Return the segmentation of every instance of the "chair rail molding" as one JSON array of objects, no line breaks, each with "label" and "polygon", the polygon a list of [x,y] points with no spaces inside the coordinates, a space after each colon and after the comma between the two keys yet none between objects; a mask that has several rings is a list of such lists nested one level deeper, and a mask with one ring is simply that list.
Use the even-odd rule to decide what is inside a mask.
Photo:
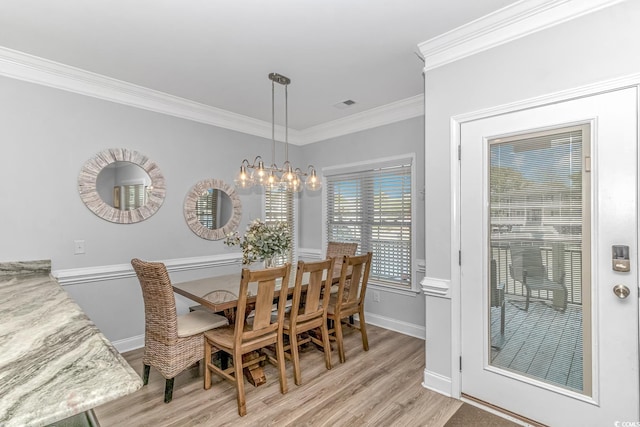
[{"label": "chair rail molding", "polygon": [[[269,139],[271,139],[271,123],[235,113],[95,73],[4,47],[0,46],[0,76],[8,77],[134,107]],[[423,100],[424,94],[412,97],[351,115],[346,117],[302,130],[289,129],[289,142],[296,145],[304,145],[404,120],[422,115],[424,110]],[[285,130],[283,126],[276,125],[276,138],[284,142]]]},{"label": "chair rail molding", "polygon": [[626,0],[528,0],[520,1],[443,34],[421,43],[418,46],[425,61],[425,72],[528,35],[616,4]]},{"label": "chair rail molding", "polygon": [[[117,264],[115,265],[109,265],[72,269],[65,269],[52,271],[52,275],[62,286],[105,281],[132,277],[136,276],[131,264]],[[241,265],[241,254],[227,254],[166,260],[159,260],[165,264],[168,273],[208,268],[212,268],[233,265]]]},{"label": "chair rail molding", "polygon": [[438,279],[436,278],[425,277],[421,282],[422,289],[423,293],[427,296],[451,299],[451,281],[449,280]]}]

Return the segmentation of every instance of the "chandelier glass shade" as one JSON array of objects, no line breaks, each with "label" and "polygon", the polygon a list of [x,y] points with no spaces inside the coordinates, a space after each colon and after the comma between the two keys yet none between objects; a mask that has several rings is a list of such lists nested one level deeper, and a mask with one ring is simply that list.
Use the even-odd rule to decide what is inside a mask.
[{"label": "chandelier glass shade", "polygon": [[[235,187],[245,189],[256,185],[269,190],[281,190],[295,192],[301,192],[304,186],[310,191],[320,190],[322,186],[322,179],[317,173],[313,165],[309,165],[305,170],[293,166],[288,158],[288,86],[291,81],[288,77],[275,73],[270,73],[269,78],[272,82],[272,157],[270,166],[266,166],[261,156],[256,156],[252,164],[246,158],[241,163],[239,171],[234,179]],[[285,161],[280,168],[275,162],[275,83],[283,85],[285,93]]]}]

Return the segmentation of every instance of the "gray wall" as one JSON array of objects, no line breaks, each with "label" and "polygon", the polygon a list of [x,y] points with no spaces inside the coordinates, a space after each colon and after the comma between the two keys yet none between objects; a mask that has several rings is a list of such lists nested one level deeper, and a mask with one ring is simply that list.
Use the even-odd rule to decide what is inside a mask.
[{"label": "gray wall", "polygon": [[[411,153],[416,153],[416,181],[418,198],[413,202],[417,205],[416,232],[417,252],[414,256],[414,262],[424,261],[424,204],[420,192],[423,188],[424,178],[424,119],[419,117],[316,143],[301,147],[303,158],[312,163],[319,170],[325,167],[347,164],[397,155]],[[372,323],[383,323],[389,319],[421,327],[425,325],[424,314],[424,299],[420,294],[405,295],[389,292],[380,286],[381,302],[373,302],[371,290],[366,293],[366,312],[372,314],[371,319],[378,315],[381,319],[374,319]],[[300,203],[300,247],[320,250],[322,239],[322,201],[320,192],[313,193],[305,192]],[[416,279],[418,284],[422,277],[421,276]]]},{"label": "gray wall", "polygon": [[[134,257],[153,260],[164,260],[233,253],[222,241],[210,241],[199,238],[187,226],[183,216],[183,200],[193,184],[205,178],[219,178],[231,183],[241,160],[260,152],[269,156],[271,143],[265,139],[16,80],[0,77],[0,125],[2,140],[0,159],[0,190],[2,206],[0,261],[52,259],[52,270],[59,270],[127,264]],[[122,147],[142,152],[158,163],[166,179],[167,195],[163,205],[153,217],[140,223],[127,225],[114,224],[100,219],[84,206],[78,194],[77,179],[82,165],[96,153],[110,147]],[[110,340],[121,340],[142,334],[144,329],[141,295],[137,279],[131,278],[65,286]],[[256,195],[240,195],[243,207],[242,230],[250,218],[261,216],[261,197]],[[211,270],[202,270],[172,274],[173,280],[185,280],[214,274]],[[78,239],[85,240],[86,255],[74,255],[74,242]]]},{"label": "gray wall", "polygon": [[[52,259],[52,270],[102,269],[128,264],[133,257],[151,260],[171,260],[235,253],[220,241],[207,241],[196,236],[187,226],[183,216],[183,201],[192,185],[205,178],[219,178],[231,184],[242,159],[260,154],[269,161],[271,156],[271,141],[245,134],[8,78],[0,77],[0,126],[2,138],[2,151],[0,155],[0,193],[2,200],[0,261]],[[154,216],[143,222],[127,225],[114,224],[100,219],[85,207],[78,196],[77,179],[82,165],[98,152],[111,147],[121,147],[143,152],[158,164],[166,179],[167,195],[163,205]],[[111,279],[66,284],[65,288],[75,299],[110,340],[122,343],[118,348],[125,349],[140,345],[144,327],[144,315],[139,285],[135,277],[118,277]],[[415,151],[422,160],[423,123],[418,119],[327,142],[331,153],[339,147],[349,154],[339,157],[347,162],[363,159],[360,150],[373,157],[389,155],[399,148],[402,152]],[[303,194],[301,206],[301,246],[320,250],[320,197]],[[408,314],[405,306],[393,295],[375,311],[389,319],[399,319],[424,327],[424,311],[422,298],[413,298],[412,312]],[[305,158],[320,159],[319,167],[336,163],[319,143],[305,147],[290,147],[290,157],[295,165],[306,165]],[[256,193],[239,192],[243,208],[242,231],[250,219],[262,216],[262,197]],[[170,273],[175,282],[237,271],[238,266],[191,269]],[[74,255],[74,240],[85,240],[86,254]],[[177,296],[178,309],[185,312],[190,301]],[[282,164],[282,146],[278,144],[277,159]]]},{"label": "gray wall", "polygon": [[[453,116],[556,92],[640,72],[640,57],[637,53],[640,36],[640,1],[628,1],[458,61],[426,73],[426,194],[426,276],[446,280],[451,279],[450,268],[450,118]],[[446,317],[440,316],[432,322],[427,312],[427,369],[448,378],[451,373],[451,358],[448,352],[451,345],[451,332]],[[440,301],[439,306],[440,313],[447,313]]]}]

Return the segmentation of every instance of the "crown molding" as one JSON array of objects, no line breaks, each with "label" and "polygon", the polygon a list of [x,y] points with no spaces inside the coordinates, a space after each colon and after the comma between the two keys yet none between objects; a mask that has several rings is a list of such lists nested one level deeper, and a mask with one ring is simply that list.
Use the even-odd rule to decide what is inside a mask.
[{"label": "crown molding", "polygon": [[[271,123],[245,116],[123,81],[0,46],[0,75],[96,98],[211,125],[271,139]],[[295,134],[295,129],[289,132]]]},{"label": "crown molding", "polygon": [[419,44],[420,51],[425,60],[425,71],[430,70],[475,54],[542,30],[627,0],[523,0],[518,2],[441,35]]},{"label": "crown molding", "polygon": [[339,119],[308,128],[299,132],[299,136],[298,145],[304,145],[337,137],[373,128],[424,115],[424,94],[418,95],[358,113]]},{"label": "crown molding", "polygon": [[[193,121],[269,139],[271,139],[271,123],[238,114],[109,77],[0,46],[0,75],[58,89]],[[366,111],[304,130],[289,129],[289,142],[294,145],[303,145],[394,122],[421,115],[423,111],[423,94]],[[284,127],[276,125],[276,135],[284,135]]]}]

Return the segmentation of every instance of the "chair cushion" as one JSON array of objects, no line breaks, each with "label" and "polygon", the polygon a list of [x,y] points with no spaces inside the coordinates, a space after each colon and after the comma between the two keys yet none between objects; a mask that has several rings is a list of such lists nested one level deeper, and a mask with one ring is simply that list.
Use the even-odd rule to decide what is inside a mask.
[{"label": "chair cushion", "polygon": [[223,326],[228,325],[228,320],[223,316],[215,314],[205,311],[197,310],[177,317],[177,333],[179,337],[185,337],[199,334],[205,331]]}]

